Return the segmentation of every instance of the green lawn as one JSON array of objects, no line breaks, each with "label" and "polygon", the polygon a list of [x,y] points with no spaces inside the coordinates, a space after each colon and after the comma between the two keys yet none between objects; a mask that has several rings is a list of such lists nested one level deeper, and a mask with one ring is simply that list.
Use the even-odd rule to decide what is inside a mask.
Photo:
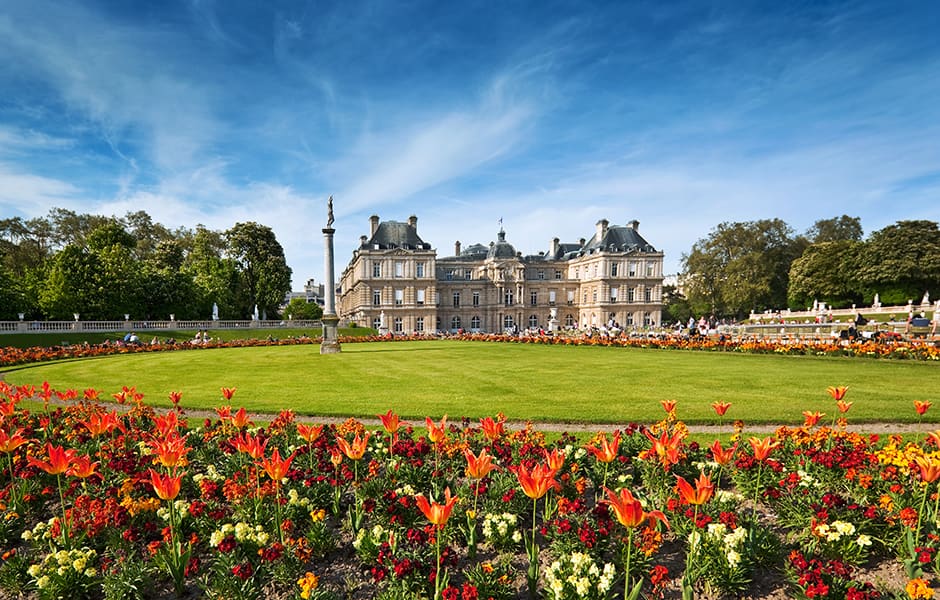
[{"label": "green lawn", "polygon": [[[67,344],[81,344],[87,342],[91,344],[99,344],[107,340],[111,341],[122,339],[127,331],[118,332],[70,332],[48,333],[12,333],[0,335],[0,346],[21,348],[36,347],[49,347]],[[269,335],[275,338],[283,339],[305,335],[318,338],[322,333],[321,328],[285,328],[263,329],[244,328],[246,329],[210,329],[206,331],[212,339],[227,341],[239,339],[266,339]],[[195,335],[196,330],[165,330],[161,331],[137,331],[139,338],[145,343],[149,343],[154,336],[163,341],[173,337],[178,341],[192,340]],[[375,329],[359,328],[340,328],[339,334],[345,336],[365,336],[375,334]]]},{"label": "green lawn", "polygon": [[318,345],[220,349],[106,357],[31,365],[7,370],[4,378],[11,383],[39,385],[47,379],[56,389],[94,387],[109,395],[125,385],[138,387],[149,403],[167,405],[169,391],[183,391],[183,407],[210,408],[223,404],[219,390],[222,386],[238,388],[232,404],[252,411],[271,412],[289,408],[300,414],[372,416],[390,409],[411,419],[442,415],[477,417],[503,412],[509,418],[541,421],[652,422],[662,418],[661,399],[678,399],[680,418],[691,423],[717,422],[709,404],[719,399],[733,403],[724,420],[743,419],[749,423],[802,423],[802,410],[819,410],[831,417],[836,407],[825,391],[827,386],[849,385],[847,400],[855,402],[848,415],[851,421],[917,421],[911,401],[923,398],[937,403],[924,420],[940,417],[940,364],[907,361],[761,355],[592,347],[574,347],[437,341],[345,344],[340,355],[320,355]]}]

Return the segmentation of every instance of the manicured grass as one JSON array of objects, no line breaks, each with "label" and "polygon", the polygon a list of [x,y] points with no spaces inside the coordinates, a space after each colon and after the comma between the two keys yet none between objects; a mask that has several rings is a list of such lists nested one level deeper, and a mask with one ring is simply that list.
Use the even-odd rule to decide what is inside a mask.
[{"label": "manicured grass", "polygon": [[[56,333],[13,333],[0,335],[0,346],[21,348],[58,346],[64,343],[73,345],[86,343],[99,344],[107,340],[112,341],[122,339],[127,332],[119,332],[78,332]],[[266,339],[269,335],[278,339],[303,336],[318,337],[322,334],[321,328],[292,328],[258,329],[247,328],[243,329],[210,329],[206,332],[212,339],[226,341],[241,339]],[[148,343],[156,336],[162,343],[171,337],[179,341],[187,341],[193,339],[196,332],[192,330],[161,330],[159,331],[137,331],[138,336],[143,343]],[[338,333],[343,336],[364,336],[376,334],[376,330],[365,328],[341,328]]]},{"label": "manicured grass", "polygon": [[849,385],[847,400],[855,402],[847,416],[852,421],[917,421],[911,402],[918,398],[939,403],[924,419],[940,416],[940,364],[907,361],[764,355],[594,347],[543,346],[477,342],[436,341],[345,344],[340,355],[320,355],[318,345],[239,348],[115,356],[31,365],[9,370],[4,376],[10,383],[38,385],[47,380],[55,389],[95,387],[108,396],[125,385],[137,387],[151,404],[169,405],[168,392],[182,391],[184,408],[210,408],[224,404],[219,391],[222,386],[238,388],[231,405],[254,411],[274,412],[287,408],[306,415],[373,416],[391,409],[412,420],[443,415],[477,417],[503,412],[510,419],[607,423],[654,422],[663,416],[660,399],[677,399],[679,418],[691,423],[717,423],[710,404],[719,400],[733,403],[723,422],[741,418],[749,423],[802,423],[802,410],[820,410],[832,418],[836,407],[826,392],[827,386]]}]

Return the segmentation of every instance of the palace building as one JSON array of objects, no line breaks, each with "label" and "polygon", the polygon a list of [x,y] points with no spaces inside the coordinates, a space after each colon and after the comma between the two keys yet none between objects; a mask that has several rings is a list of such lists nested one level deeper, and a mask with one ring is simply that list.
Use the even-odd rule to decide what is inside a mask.
[{"label": "palace building", "polygon": [[551,239],[548,250],[534,255],[522,255],[507,239],[506,231],[500,230],[495,242],[465,246],[456,241],[453,255],[443,257],[417,234],[417,217],[411,216],[407,222],[383,221],[372,215],[368,237],[363,234],[351,260],[341,275],[338,305],[339,316],[346,322],[402,334],[466,331],[495,332],[560,328],[565,329],[617,326],[625,331],[661,325],[662,309],[663,254],[641,237],[636,219],[622,226],[612,225],[605,219],[598,221],[591,239],[562,244],[558,238]]}]

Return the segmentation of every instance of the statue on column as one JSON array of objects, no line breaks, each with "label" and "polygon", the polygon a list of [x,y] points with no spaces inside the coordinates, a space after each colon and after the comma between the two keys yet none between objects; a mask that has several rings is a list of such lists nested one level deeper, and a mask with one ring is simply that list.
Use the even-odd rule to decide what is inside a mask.
[{"label": "statue on column", "polygon": [[331,228],[334,222],[333,205],[333,199],[331,194],[328,201],[328,211],[327,228]]}]

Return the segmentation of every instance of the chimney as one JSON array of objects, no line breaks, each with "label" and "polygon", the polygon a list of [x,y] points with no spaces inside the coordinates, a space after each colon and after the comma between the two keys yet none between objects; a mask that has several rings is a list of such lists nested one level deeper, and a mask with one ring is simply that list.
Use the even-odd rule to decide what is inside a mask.
[{"label": "chimney", "polygon": [[378,228],[379,224],[379,217],[376,215],[372,215],[370,218],[370,238],[374,236]]},{"label": "chimney", "polygon": [[586,242],[585,238],[580,238],[579,241],[579,245],[582,247],[584,247]]},{"label": "chimney", "polygon": [[600,242],[606,234],[609,223],[607,219],[600,219],[596,224],[597,236],[597,241]]},{"label": "chimney", "polygon": [[368,240],[367,236],[363,235],[361,236],[360,237],[360,244],[361,246],[365,246],[367,244]]},{"label": "chimney", "polygon": [[413,215],[411,215],[408,219],[408,225],[415,229],[416,231],[417,225],[417,216]]},{"label": "chimney", "polygon": [[558,252],[559,246],[560,239],[556,237],[551,240],[549,253],[552,258],[556,257]]},{"label": "chimney", "polygon": [[627,223],[627,227],[634,230],[638,230],[639,225],[639,221],[637,220],[632,220]]},{"label": "chimney", "polygon": [[455,256],[459,256],[461,252],[461,245],[460,241],[455,241]]}]

